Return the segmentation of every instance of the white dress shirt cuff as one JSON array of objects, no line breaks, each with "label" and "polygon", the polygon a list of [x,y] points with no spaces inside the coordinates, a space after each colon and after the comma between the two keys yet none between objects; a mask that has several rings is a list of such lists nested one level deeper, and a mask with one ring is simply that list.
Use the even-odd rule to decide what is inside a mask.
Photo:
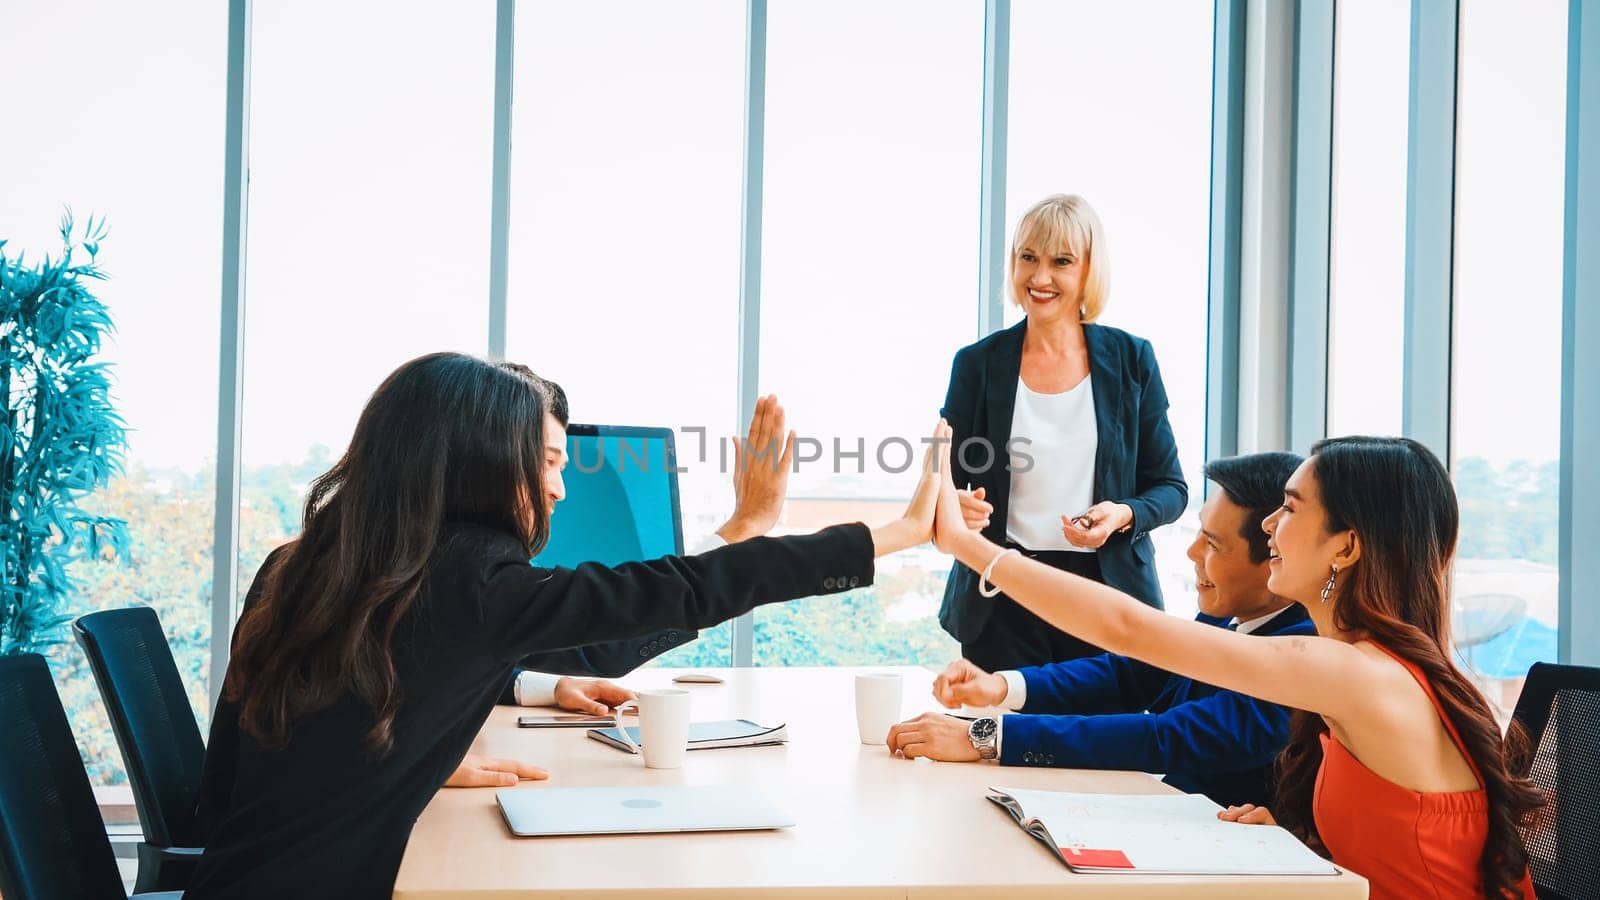
[{"label": "white dress shirt cuff", "polygon": [[1026,705],[1026,681],[1019,671],[1011,670],[1004,670],[999,673],[1005,678],[1007,685],[1007,694],[1002,700],[1000,705],[1011,711],[1019,711]]},{"label": "white dress shirt cuff", "polygon": [[561,676],[527,670],[517,676],[514,686],[514,697],[518,706],[556,706],[555,695],[556,686],[560,680]]},{"label": "white dress shirt cuff", "polygon": [[696,555],[714,550],[727,545],[727,541],[722,538],[719,534],[712,532],[696,543],[695,548],[691,551],[691,555]]}]

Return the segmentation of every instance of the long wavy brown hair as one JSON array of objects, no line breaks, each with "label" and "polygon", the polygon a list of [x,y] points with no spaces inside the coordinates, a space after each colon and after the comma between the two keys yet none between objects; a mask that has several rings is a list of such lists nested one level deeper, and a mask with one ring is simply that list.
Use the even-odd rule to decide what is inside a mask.
[{"label": "long wavy brown hair", "polygon": [[261,573],[236,629],[222,696],[239,704],[239,727],[267,746],[284,746],[297,720],[352,694],[373,712],[367,748],[380,757],[392,746],[394,721],[401,699],[392,652],[396,629],[414,608],[446,523],[478,523],[516,534],[531,559],[547,541],[550,520],[543,499],[544,417],[552,402],[552,387],[523,367],[493,364],[462,354],[436,353],[405,362],[378,387],[362,411],[346,453],[308,488],[301,536],[275,552]]},{"label": "long wavy brown hair", "polygon": [[[1445,467],[1424,445],[1406,438],[1350,437],[1324,440],[1312,448],[1312,469],[1317,479],[1330,533],[1352,530],[1359,536],[1362,557],[1332,601],[1334,620],[1340,629],[1362,634],[1422,669],[1481,776],[1489,804],[1489,830],[1480,865],[1485,896],[1520,896],[1517,889],[1528,859],[1517,825],[1542,802],[1536,787],[1519,773],[1525,771],[1528,749],[1526,735],[1515,722],[1504,739],[1488,703],[1451,660],[1449,628],[1450,573],[1459,529],[1458,503]],[[1291,739],[1279,759],[1276,815],[1280,823],[1309,842],[1320,846],[1312,811],[1315,778],[1323,760],[1319,736],[1328,729],[1321,717],[1296,710],[1291,721]]]}]

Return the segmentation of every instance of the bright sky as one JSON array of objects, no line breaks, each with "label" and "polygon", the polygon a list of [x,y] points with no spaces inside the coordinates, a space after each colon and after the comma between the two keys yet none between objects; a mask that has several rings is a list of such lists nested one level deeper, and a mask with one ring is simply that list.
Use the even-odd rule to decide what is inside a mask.
[{"label": "bright sky", "polygon": [[[299,459],[313,442],[341,448],[366,395],[397,362],[434,348],[485,351],[494,4],[340,3],[280,0],[255,7],[244,432],[247,465]],[[735,394],[744,3],[631,1],[603,5],[523,4],[515,92],[510,354],[569,387],[578,419],[731,428]],[[784,398],[794,425],[823,439],[926,434],[943,395],[952,351],[975,338],[982,17],[980,0],[772,1],[769,25],[761,383]],[[193,469],[214,456],[226,5],[204,0],[133,6],[108,0],[65,0],[12,12],[0,34],[0,81],[10,86],[7,121],[27,124],[27,139],[0,143],[0,171],[11,173],[0,209],[0,235],[33,253],[51,251],[61,205],[110,217],[102,291],[121,329],[112,350],[136,460]],[[1187,469],[1197,469],[1203,449],[1211,2],[1105,3],[1016,0],[1013,10],[1007,221],[1046,192],[1082,192],[1105,218],[1117,268],[1106,320],[1153,339],[1173,403],[1171,416]],[[1458,174],[1456,420],[1458,454],[1553,459],[1557,450],[1565,3],[1463,2]],[[1396,430],[1407,27],[1402,3],[1341,0],[1332,399],[1334,430]],[[823,493],[837,486],[801,478],[795,487]],[[904,479],[861,477],[898,492]]]}]

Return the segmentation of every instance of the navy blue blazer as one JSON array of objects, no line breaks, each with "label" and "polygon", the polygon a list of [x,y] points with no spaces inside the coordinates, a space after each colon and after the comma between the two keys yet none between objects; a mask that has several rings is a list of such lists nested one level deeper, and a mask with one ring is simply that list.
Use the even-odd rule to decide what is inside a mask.
[{"label": "navy blue blazer", "polygon": [[[1164,773],[1166,783],[1188,793],[1203,793],[1221,805],[1252,803],[1267,806],[1273,798],[1273,763],[1289,739],[1289,710],[1282,706],[1175,675],[1132,658],[1110,654],[1020,669],[1026,684],[1026,703],[1019,714],[1005,715],[1001,743],[1001,764],[1130,770]],[[1258,635],[1316,635],[1315,628],[1303,606],[1294,603],[1252,633]],[[1228,622],[1201,614],[1196,619],[1222,628]]]},{"label": "navy blue blazer", "polygon": [[[1178,519],[1188,503],[1188,490],[1167,416],[1168,400],[1150,342],[1115,328],[1091,324],[1084,325],[1098,435],[1094,474],[1094,502],[1113,501],[1128,504],[1134,516],[1131,532],[1113,535],[1097,552],[1103,582],[1157,608],[1164,608],[1148,532]],[[952,470],[957,486],[983,487],[994,511],[984,535],[996,544],[1005,542],[1010,484],[1011,430],[1027,319],[957,351],[942,414],[953,430]],[[979,639],[995,604],[978,596],[978,574],[958,562],[952,566],[940,610],[940,622],[953,637],[967,644]],[[966,446],[968,438],[985,438],[994,452],[992,465],[982,443]],[[1067,516],[1082,510],[1061,510]]]}]

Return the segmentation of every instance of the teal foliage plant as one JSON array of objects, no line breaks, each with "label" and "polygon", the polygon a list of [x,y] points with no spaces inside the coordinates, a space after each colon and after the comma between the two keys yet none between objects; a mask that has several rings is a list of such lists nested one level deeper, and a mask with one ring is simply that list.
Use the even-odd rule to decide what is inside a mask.
[{"label": "teal foliage plant", "polygon": [[82,559],[124,558],[129,544],[125,521],[86,511],[82,501],[121,470],[126,443],[125,425],[112,404],[110,364],[97,360],[103,338],[115,329],[108,310],[89,288],[106,277],[95,261],[106,224],[91,217],[76,239],[72,214],[67,210],[61,221],[62,254],[29,264],[21,253],[11,258],[0,239],[0,513],[0,550],[4,555],[3,581],[0,585],[0,654],[39,652],[64,640],[62,626],[71,616],[72,564]]}]

